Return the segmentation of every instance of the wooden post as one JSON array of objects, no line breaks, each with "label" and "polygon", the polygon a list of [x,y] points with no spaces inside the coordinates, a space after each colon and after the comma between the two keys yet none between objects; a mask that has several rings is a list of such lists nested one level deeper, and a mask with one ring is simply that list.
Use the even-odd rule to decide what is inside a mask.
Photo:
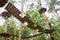
[{"label": "wooden post", "polygon": [[[20,25],[21,23],[19,31],[19,40],[23,40],[21,37],[21,33],[23,30],[23,25],[21,21]],[[21,16],[25,15],[24,14],[23,8],[24,6],[24,0],[22,0],[22,5],[21,12],[22,10]]]},{"label": "wooden post", "polygon": [[22,23],[19,24],[21,24],[19,30],[19,40],[22,40],[21,35],[22,30],[23,31]]},{"label": "wooden post", "polygon": [[[13,25],[14,31],[14,35],[16,35],[16,30],[15,19]],[[14,36],[14,40],[16,40],[16,36]],[[14,19],[13,15],[12,18]]]},{"label": "wooden post", "polygon": [[[5,19],[6,21],[4,27],[4,32],[7,32],[7,20],[8,22],[7,15]],[[2,40],[6,40],[6,37],[2,37]]]},{"label": "wooden post", "polygon": [[6,21],[4,27],[4,32],[7,32],[7,22],[8,20],[6,16]]},{"label": "wooden post", "polygon": [[[15,21],[13,16],[10,17],[13,19],[13,23],[12,26],[14,30],[14,35],[16,35],[16,28]],[[14,40],[16,40],[16,36],[14,36]]]},{"label": "wooden post", "polygon": [[6,37],[2,37],[2,40],[6,40]]}]

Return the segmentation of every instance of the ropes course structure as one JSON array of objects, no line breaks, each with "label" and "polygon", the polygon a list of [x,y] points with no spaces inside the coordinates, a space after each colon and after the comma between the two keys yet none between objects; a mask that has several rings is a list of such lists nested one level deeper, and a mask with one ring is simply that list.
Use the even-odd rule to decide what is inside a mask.
[{"label": "ropes course structure", "polygon": [[[53,30],[54,31],[56,30],[52,28],[48,29],[43,30],[45,29],[40,26],[38,27],[39,26],[34,27],[33,25],[35,24],[27,17],[27,15],[23,17],[20,16],[21,12],[21,11],[18,10],[14,5],[9,2],[7,6],[4,8],[9,12],[3,12],[2,15],[3,16],[6,18],[7,15],[7,18],[11,17],[12,14],[15,18],[16,18],[23,23],[27,22],[25,23],[27,23],[27,27],[30,27],[28,28],[35,30],[39,30],[37,31],[42,33],[31,36],[27,37],[21,37],[24,38],[29,38],[34,37],[40,35],[44,33],[48,34],[49,33],[51,37],[51,40],[54,40],[52,39],[53,35],[52,37]],[[4,33],[0,33],[0,36],[6,37],[14,36],[18,37],[20,36],[12,35],[9,33],[2,32]],[[42,8],[38,11],[43,14],[46,12],[46,8]],[[2,0],[0,1],[1,3],[0,4],[1,5],[0,8],[1,7],[4,6],[6,4],[5,3],[6,3],[8,2],[5,2],[4,4],[4,2],[5,1],[7,0]],[[48,20],[47,24],[49,25],[50,24]],[[1,4],[3,2],[3,4],[4,5]],[[48,19],[43,19],[46,20]],[[46,17],[45,16],[45,18],[46,18]],[[3,36],[3,34],[4,34],[4,35]],[[10,36],[8,36],[8,35],[9,35]]]},{"label": "ropes course structure", "polygon": [[[46,10],[47,9],[43,7],[43,8],[40,9],[39,12],[40,13],[43,15],[45,23],[48,28],[49,29],[53,28],[52,27],[51,23],[50,23],[45,14]],[[51,40],[54,40],[52,33],[49,33],[51,37]]]}]

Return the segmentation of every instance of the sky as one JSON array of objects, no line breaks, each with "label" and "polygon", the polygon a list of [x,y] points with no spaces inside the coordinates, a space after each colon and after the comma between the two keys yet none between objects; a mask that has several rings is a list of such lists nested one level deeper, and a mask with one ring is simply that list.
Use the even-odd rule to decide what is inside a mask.
[{"label": "sky", "polygon": [[2,26],[5,22],[5,21],[1,16],[0,18],[0,26]]}]

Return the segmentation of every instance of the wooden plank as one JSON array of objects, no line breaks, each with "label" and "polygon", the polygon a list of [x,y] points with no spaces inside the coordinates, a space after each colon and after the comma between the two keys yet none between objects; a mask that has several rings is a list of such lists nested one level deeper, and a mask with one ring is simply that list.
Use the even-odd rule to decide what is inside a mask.
[{"label": "wooden plank", "polygon": [[12,14],[13,16],[17,18],[17,19],[23,23],[26,21],[24,20],[22,20],[24,19],[20,17],[20,16]]},{"label": "wooden plank", "polygon": [[5,8],[6,10],[10,9],[10,8],[12,4],[8,3],[8,4]]},{"label": "wooden plank", "polygon": [[27,27],[31,29],[36,30],[36,29],[33,25],[31,26],[32,25],[27,25]]},{"label": "wooden plank", "polygon": [[29,20],[27,16],[26,15],[23,19],[24,20],[31,26],[35,24],[30,20]]},{"label": "wooden plank", "polygon": [[18,10],[15,6],[10,3],[9,3],[6,7],[5,9],[12,13],[16,13],[16,15],[18,15],[22,12]]},{"label": "wooden plank", "polygon": [[43,28],[40,26],[35,26],[37,27],[35,28],[40,30],[37,32],[43,32]]}]

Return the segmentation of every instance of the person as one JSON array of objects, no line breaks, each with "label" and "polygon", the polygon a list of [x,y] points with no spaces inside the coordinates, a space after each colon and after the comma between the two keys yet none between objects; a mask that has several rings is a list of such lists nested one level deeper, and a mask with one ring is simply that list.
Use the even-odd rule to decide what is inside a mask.
[{"label": "person", "polygon": [[27,14],[28,20],[30,18],[29,14],[28,16]]},{"label": "person", "polygon": [[10,27],[10,32],[12,32],[12,27]]},{"label": "person", "polygon": [[37,26],[40,26],[40,23],[38,22],[36,22]]},{"label": "person", "polygon": [[26,36],[26,32],[27,31],[23,30],[22,35],[22,37],[25,37]]},{"label": "person", "polygon": [[49,25],[50,28],[52,28],[52,26],[50,22],[48,21],[50,20],[46,20],[46,24]]}]

